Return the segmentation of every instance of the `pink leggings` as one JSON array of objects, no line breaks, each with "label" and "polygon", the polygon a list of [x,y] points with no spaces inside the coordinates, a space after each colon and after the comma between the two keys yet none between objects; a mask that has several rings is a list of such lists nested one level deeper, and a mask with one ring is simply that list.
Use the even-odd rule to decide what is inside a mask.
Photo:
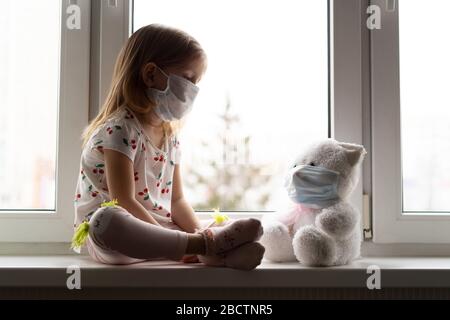
[{"label": "pink leggings", "polygon": [[96,261],[107,264],[130,264],[149,260],[166,259],[175,260],[179,261],[185,254],[188,240],[188,236],[186,232],[181,231],[179,227],[174,224],[162,227],[145,222],[135,217],[123,208],[106,207],[98,210],[94,213],[90,220],[89,236],[87,242],[87,248],[90,255]]}]

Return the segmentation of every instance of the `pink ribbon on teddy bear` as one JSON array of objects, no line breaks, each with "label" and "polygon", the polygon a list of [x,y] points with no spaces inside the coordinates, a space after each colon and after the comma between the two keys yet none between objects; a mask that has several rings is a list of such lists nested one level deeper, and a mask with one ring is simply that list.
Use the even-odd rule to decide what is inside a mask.
[{"label": "pink ribbon on teddy bear", "polygon": [[302,214],[311,213],[317,210],[314,209],[298,203],[296,204],[295,204],[293,209],[283,215],[279,215],[278,218],[279,221],[288,226],[293,225],[298,221]]}]

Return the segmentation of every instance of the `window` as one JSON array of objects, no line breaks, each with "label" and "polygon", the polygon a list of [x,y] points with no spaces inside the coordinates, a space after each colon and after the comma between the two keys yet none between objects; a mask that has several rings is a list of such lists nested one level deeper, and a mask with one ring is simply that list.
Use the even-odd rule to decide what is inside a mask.
[{"label": "window", "polygon": [[435,0],[425,7],[421,1],[414,0],[402,4],[399,14],[400,85],[402,158],[403,188],[403,210],[406,214],[419,212],[428,213],[450,212],[450,164],[448,160],[450,156],[450,105],[448,95],[448,76],[450,72],[450,41],[442,41],[448,34],[449,30],[446,13],[450,12],[450,2],[442,0]]},{"label": "window", "polygon": [[328,5],[327,0],[313,1],[284,0],[280,1],[216,1],[198,0],[194,1],[170,0],[157,3],[145,0],[134,0],[134,30],[151,23],[160,23],[180,28],[193,35],[203,46],[208,56],[208,70],[199,85],[201,89],[195,107],[181,132],[181,140],[185,147],[183,151],[183,170],[185,174],[185,187],[187,196],[197,210],[209,210],[219,206],[221,210],[238,211],[275,211],[286,198],[282,184],[286,168],[303,147],[313,140],[327,137],[329,128],[328,107]]},{"label": "window", "polygon": [[0,210],[55,210],[55,185],[57,116],[58,96],[60,37],[60,12],[61,3],[57,1],[13,1],[9,0],[4,2],[0,15],[0,37],[4,42],[0,49],[0,105],[1,111],[0,122],[0,175],[2,183],[0,187]]},{"label": "window", "polygon": [[450,213],[450,176],[448,163],[450,130],[448,124],[450,113],[446,87],[448,83],[450,46],[447,40],[448,28],[446,13],[450,8],[448,1],[440,0],[421,1],[417,0],[400,1],[394,11],[390,11],[385,8],[384,1],[374,1],[382,10],[381,29],[372,31],[372,97],[373,133],[374,239],[378,242],[449,242]]},{"label": "window", "polygon": [[[2,2],[2,9],[0,13],[0,38],[3,42],[0,48],[0,129],[0,178],[2,182],[0,189],[0,241],[12,242],[47,241],[69,241],[73,232],[73,197],[81,151],[80,133],[88,121],[89,65],[89,38],[90,2],[86,0],[78,0],[75,5],[69,0],[55,1],[7,0]],[[67,22],[75,14],[81,28],[69,29]]]}]

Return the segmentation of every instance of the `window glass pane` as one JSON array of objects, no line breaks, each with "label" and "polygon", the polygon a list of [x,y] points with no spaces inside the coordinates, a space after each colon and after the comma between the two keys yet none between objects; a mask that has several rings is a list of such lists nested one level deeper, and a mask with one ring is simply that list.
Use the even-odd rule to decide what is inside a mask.
[{"label": "window glass pane", "polygon": [[313,140],[328,137],[327,0],[284,0],[280,1],[256,0],[239,1],[235,0],[221,1],[195,0],[191,1],[175,0],[160,1],[134,0],[134,30],[151,23],[160,23],[182,29],[197,38],[204,48],[208,56],[208,70],[199,85],[201,89],[194,108],[187,120],[180,137],[183,148],[182,168],[185,184],[185,193],[197,210],[219,207],[223,210],[276,210],[280,204],[286,200],[286,193],[282,185],[285,171],[288,165],[301,148]]},{"label": "window glass pane", "polygon": [[399,10],[400,44],[401,121],[402,145],[403,205],[404,212],[450,211],[450,101],[448,97],[450,68],[450,49],[448,15],[450,4],[449,0],[409,0],[402,1]]},{"label": "window glass pane", "polygon": [[55,210],[55,168],[58,92],[60,21],[60,1],[10,0],[2,0],[2,8],[0,12],[0,176],[0,210]]}]

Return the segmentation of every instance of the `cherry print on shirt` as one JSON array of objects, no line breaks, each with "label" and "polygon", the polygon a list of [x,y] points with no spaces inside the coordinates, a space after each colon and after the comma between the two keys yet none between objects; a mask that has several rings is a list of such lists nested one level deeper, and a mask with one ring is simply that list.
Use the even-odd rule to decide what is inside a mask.
[{"label": "cherry print on shirt", "polygon": [[[157,203],[159,202],[154,202],[153,208],[151,208],[155,211],[159,211],[163,210],[163,207],[162,206]],[[167,218],[171,217],[171,213],[169,211],[167,214],[166,212],[166,217],[169,217]]]},{"label": "cherry print on shirt", "polygon": [[161,154],[160,156],[160,154],[156,154],[154,158],[153,159],[154,161],[159,162],[166,162],[166,158]]},{"label": "cherry print on shirt", "polygon": [[107,129],[106,129],[109,135],[110,133],[110,135],[114,132],[113,128],[117,130],[121,130],[122,128],[122,127],[118,125],[114,125],[113,127],[107,127]]},{"label": "cherry print on shirt", "polygon": [[134,172],[134,181],[138,181],[139,180],[138,173],[139,172]]},{"label": "cherry print on shirt", "polygon": [[129,142],[128,139],[124,138],[123,137],[123,141],[126,146],[131,146],[131,147],[134,151],[137,147],[136,140],[134,140],[134,139]]},{"label": "cherry print on shirt", "polygon": [[159,188],[161,186],[162,182],[162,171],[161,171],[158,176],[157,179],[156,187]]},{"label": "cherry print on shirt", "polygon": [[133,113],[132,115],[130,111],[126,109],[126,112],[125,119],[134,119]]},{"label": "cherry print on shirt", "polygon": [[154,202],[153,209],[153,210],[158,211],[162,210],[164,208],[157,203],[159,202]]},{"label": "cherry print on shirt", "polygon": [[92,171],[98,178],[100,183],[102,182],[104,173],[105,173],[104,169],[105,165],[101,163],[97,164],[96,164]]},{"label": "cherry print on shirt", "polygon": [[78,200],[81,198],[81,194],[77,193],[75,196],[75,200],[74,201],[75,203],[79,201]]},{"label": "cherry print on shirt", "polygon": [[83,169],[82,168],[80,172],[81,174],[82,179],[83,181],[86,177],[86,176]]},{"label": "cherry print on shirt", "polygon": [[104,153],[103,146],[99,144],[103,143],[103,140],[100,140],[95,143],[94,144],[94,145],[98,151],[102,153],[102,154]]},{"label": "cherry print on shirt", "polygon": [[88,190],[92,197],[98,197],[96,196],[100,193],[97,191],[93,190],[93,185],[90,185],[88,188]]},{"label": "cherry print on shirt", "polygon": [[148,188],[146,188],[142,191],[137,193],[139,194],[137,195],[144,197],[143,200],[149,200],[150,196],[148,190]]},{"label": "cherry print on shirt", "polygon": [[166,183],[166,187],[161,190],[161,193],[166,194],[168,194],[170,191],[169,187],[172,183],[172,181],[170,181]]},{"label": "cherry print on shirt", "polygon": [[103,169],[105,165],[101,163],[97,164],[96,163],[94,170],[93,168],[93,173],[97,175],[100,174],[104,174],[104,169]]}]

